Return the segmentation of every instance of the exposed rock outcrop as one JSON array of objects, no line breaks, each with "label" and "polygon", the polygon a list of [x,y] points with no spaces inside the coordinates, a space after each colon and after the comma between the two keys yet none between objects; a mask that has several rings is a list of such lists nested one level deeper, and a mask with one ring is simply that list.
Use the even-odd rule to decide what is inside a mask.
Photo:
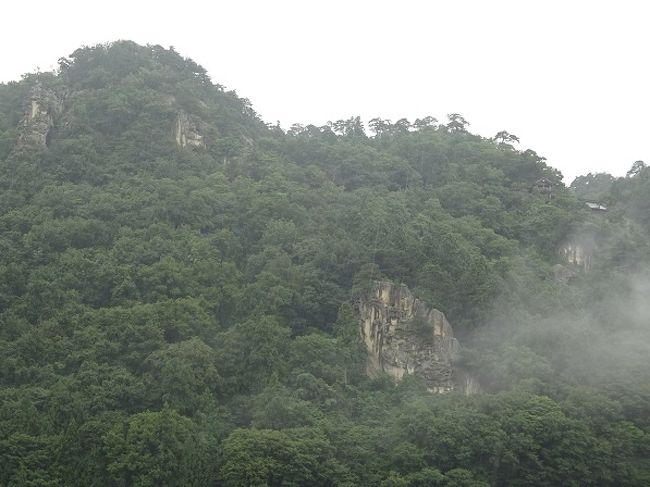
[{"label": "exposed rock outcrop", "polygon": [[559,251],[560,255],[566,263],[573,267],[587,272],[591,269],[593,256],[596,250],[596,246],[593,239],[589,238],[582,238],[578,239],[574,239],[562,245]]},{"label": "exposed rock outcrop", "polygon": [[183,147],[189,146],[192,147],[205,147],[205,142],[203,137],[199,132],[198,126],[185,111],[180,111],[177,116],[175,127],[175,139],[178,146]]},{"label": "exposed rock outcrop", "polygon": [[592,256],[590,251],[589,251],[582,245],[574,243],[570,243],[563,246],[560,251],[566,262],[575,266],[580,267],[587,271],[591,266],[591,260]]},{"label": "exposed rock outcrop", "polygon": [[447,392],[457,388],[464,389],[463,385],[457,385],[454,380],[453,364],[458,352],[458,341],[454,338],[452,328],[442,312],[435,309],[429,309],[425,303],[415,298],[405,285],[400,286],[384,281],[377,281],[368,293],[359,300],[358,306],[360,322],[360,334],[368,352],[367,373],[372,376],[382,371],[398,380],[407,374],[413,374],[424,379],[430,392]]},{"label": "exposed rock outcrop", "polygon": [[55,117],[61,113],[63,108],[63,100],[53,91],[36,84],[31,92],[29,101],[19,128],[18,146],[22,148],[27,147],[33,147],[42,148],[47,146],[49,132],[54,125]]}]

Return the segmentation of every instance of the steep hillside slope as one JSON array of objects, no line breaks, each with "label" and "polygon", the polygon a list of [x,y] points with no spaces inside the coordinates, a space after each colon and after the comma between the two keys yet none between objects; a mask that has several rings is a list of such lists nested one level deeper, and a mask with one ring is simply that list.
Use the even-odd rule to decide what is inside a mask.
[{"label": "steep hillside slope", "polygon": [[[444,123],[428,117],[411,122],[373,119],[366,130],[358,117],[334,121],[322,127],[294,125],[289,131],[262,123],[247,101],[211,81],[204,69],[170,49],[124,41],[76,50],[55,73],[28,74],[19,82],[0,85],[0,485],[583,485],[642,485],[649,477],[650,389],[645,271],[650,255],[643,223],[612,212],[595,214],[562,183],[560,174],[533,151],[515,149],[516,138],[504,131],[489,139],[470,133],[462,116],[452,113]],[[358,302],[378,280],[407,285],[414,296],[445,314],[460,340],[459,363],[477,376],[486,392],[469,397],[453,393],[432,396],[418,376],[407,376],[397,385],[383,375],[366,376],[366,351],[359,340]],[[588,236],[594,243],[589,269],[569,262],[563,249]]]}]

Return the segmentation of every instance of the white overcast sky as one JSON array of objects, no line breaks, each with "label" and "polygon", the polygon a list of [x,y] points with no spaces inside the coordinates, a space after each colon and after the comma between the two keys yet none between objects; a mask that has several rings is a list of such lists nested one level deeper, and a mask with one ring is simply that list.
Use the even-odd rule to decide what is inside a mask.
[{"label": "white overcast sky", "polygon": [[80,47],[120,39],[169,46],[206,67],[213,80],[251,100],[254,107],[266,122],[280,121],[285,129],[295,122],[318,124],[352,116],[413,119],[431,114],[443,121],[447,113],[459,112],[471,123],[470,130],[488,137],[503,129],[520,136],[522,149],[532,148],[563,172],[567,185],[576,175],[604,171],[623,176],[635,160],[650,160],[650,1],[480,1],[380,1],[329,0],[311,1],[136,1],[40,1],[8,2],[2,8],[0,81],[7,82],[39,67],[43,71],[54,68],[57,59]]}]

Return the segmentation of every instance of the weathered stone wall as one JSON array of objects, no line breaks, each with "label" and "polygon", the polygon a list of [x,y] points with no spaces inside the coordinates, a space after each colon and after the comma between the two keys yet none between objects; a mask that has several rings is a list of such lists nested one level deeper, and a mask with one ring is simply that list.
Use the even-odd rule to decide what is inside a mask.
[{"label": "weathered stone wall", "polygon": [[453,375],[453,362],[458,352],[458,341],[454,338],[452,328],[441,311],[429,309],[426,304],[414,297],[406,286],[398,286],[386,281],[379,281],[374,283],[370,291],[359,300],[360,334],[368,352],[367,373],[372,376],[382,371],[399,381],[405,374],[413,374],[424,379],[430,392],[447,392],[456,388]]}]

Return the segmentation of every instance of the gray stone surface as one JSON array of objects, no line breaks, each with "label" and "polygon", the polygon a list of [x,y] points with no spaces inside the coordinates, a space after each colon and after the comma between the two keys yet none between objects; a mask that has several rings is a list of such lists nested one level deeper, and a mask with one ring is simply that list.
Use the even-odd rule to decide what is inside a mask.
[{"label": "gray stone surface", "polygon": [[360,322],[360,334],[368,352],[367,372],[371,376],[384,372],[397,380],[402,379],[407,373],[423,378],[431,392],[447,392],[455,389],[453,363],[457,355],[459,346],[453,335],[453,330],[442,312],[430,308],[423,302],[415,298],[406,286],[383,281],[376,281],[369,292],[359,300],[358,307]]},{"label": "gray stone surface", "polygon": [[55,118],[62,112],[63,106],[63,101],[56,93],[51,90],[44,88],[39,84],[36,84],[31,92],[25,112],[19,128],[18,146],[22,148],[30,147],[43,148],[47,146],[47,138],[50,131],[54,124]]},{"label": "gray stone surface", "polygon": [[199,132],[197,125],[186,112],[180,111],[177,116],[175,127],[175,139],[178,146],[183,147],[204,147],[205,143],[203,137]]}]

